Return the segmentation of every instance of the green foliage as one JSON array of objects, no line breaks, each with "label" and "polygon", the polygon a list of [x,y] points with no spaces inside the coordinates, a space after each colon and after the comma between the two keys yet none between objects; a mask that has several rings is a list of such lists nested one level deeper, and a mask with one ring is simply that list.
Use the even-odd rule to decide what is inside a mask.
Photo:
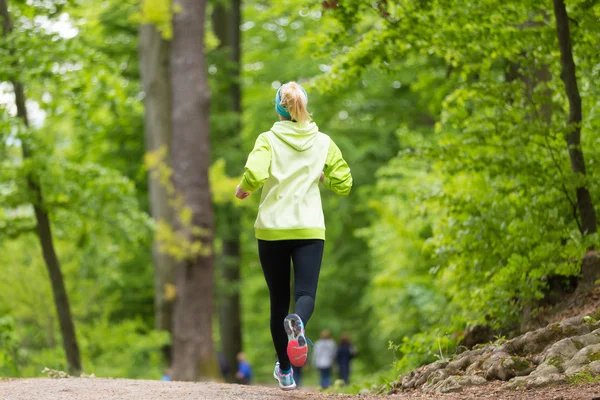
[{"label": "green foliage", "polygon": [[173,227],[173,221],[157,220],[156,238],[161,251],[171,256],[178,261],[182,261],[194,258],[200,256],[208,256],[212,250],[202,242],[202,237],[207,235],[206,230],[201,229],[192,222],[193,213],[190,207],[186,205],[182,194],[177,192],[171,180],[172,172],[166,159],[167,152],[166,148],[162,147],[153,152],[147,153],[145,159],[147,167],[150,171],[152,178],[164,186],[167,193],[169,205],[176,215],[176,221],[177,227]]},{"label": "green foliage", "polygon": [[15,328],[14,318],[8,316],[0,317],[0,370],[7,370],[16,376],[20,376],[19,365],[19,338]]},{"label": "green foliage", "polygon": [[[418,65],[417,74],[397,83],[417,94],[417,109],[428,118],[412,120],[398,129],[401,152],[379,172],[374,199],[369,204],[379,218],[360,233],[369,239],[372,258],[379,271],[371,276],[370,285],[382,300],[372,295],[365,300],[373,303],[382,329],[402,358],[396,365],[402,372],[433,360],[439,332],[462,332],[468,324],[482,324],[505,329],[521,319],[521,309],[544,296],[548,276],[577,276],[584,250],[598,241],[597,235],[582,238],[575,203],[575,189],[585,183],[596,200],[600,195],[597,184],[597,130],[593,121],[598,109],[598,90],[593,78],[599,55],[589,42],[596,28],[577,25],[572,29],[575,57],[581,59],[577,72],[584,102],[583,149],[588,167],[588,177],[571,174],[565,141],[567,104],[562,81],[551,7],[546,3],[526,1],[497,2],[492,0],[474,3],[421,3],[336,1],[337,6],[324,10],[326,18],[335,18],[305,42],[316,53],[334,56],[333,64],[313,82],[324,91],[341,93],[375,69],[391,74]],[[583,11],[572,7],[570,17],[587,19]],[[589,5],[588,13],[598,13],[598,9]]]},{"label": "green foliage", "polygon": [[173,14],[179,12],[181,8],[177,3],[166,0],[145,0],[141,2],[141,10],[139,14],[135,15],[134,21],[138,21],[144,24],[153,23],[166,39],[172,39],[172,22]]},{"label": "green foliage", "polygon": [[169,333],[149,330],[141,320],[129,320],[116,324],[111,323],[108,319],[104,319],[92,325],[87,326],[82,330],[84,354],[88,357],[89,361],[85,362],[86,370],[97,376],[108,377],[120,377],[158,379],[162,376],[165,366],[165,361],[162,351],[170,342]]},{"label": "green foliage", "polygon": [[410,371],[418,366],[437,361],[446,361],[455,355],[454,350],[457,344],[457,338],[453,335],[445,333],[438,329],[414,334],[409,337],[404,337],[400,343],[396,344],[390,342],[389,349],[398,354],[399,357],[394,366],[398,373],[402,374]]}]

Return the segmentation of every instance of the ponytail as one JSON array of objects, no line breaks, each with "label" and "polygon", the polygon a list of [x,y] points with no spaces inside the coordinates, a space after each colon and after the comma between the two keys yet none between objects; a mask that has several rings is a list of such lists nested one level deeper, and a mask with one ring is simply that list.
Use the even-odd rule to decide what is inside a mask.
[{"label": "ponytail", "polygon": [[307,94],[303,87],[293,81],[281,86],[278,91],[276,97],[276,109],[277,113],[285,118],[288,118],[301,124],[305,124],[311,120],[310,115],[307,109],[307,105],[308,99]]}]

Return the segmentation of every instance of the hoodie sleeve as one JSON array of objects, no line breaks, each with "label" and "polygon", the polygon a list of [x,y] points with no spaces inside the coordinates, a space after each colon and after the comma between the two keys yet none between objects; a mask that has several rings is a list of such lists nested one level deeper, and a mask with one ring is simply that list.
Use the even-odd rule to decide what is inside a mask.
[{"label": "hoodie sleeve", "polygon": [[257,139],[254,147],[248,158],[245,167],[245,172],[241,181],[240,186],[243,190],[250,191],[254,191],[262,187],[265,182],[269,177],[269,171],[271,160],[271,146],[269,141],[263,133]]},{"label": "hoodie sleeve", "polygon": [[323,182],[326,187],[338,195],[345,196],[349,195],[352,187],[353,181],[349,166],[343,158],[340,150],[336,144],[331,140],[326,160],[324,171],[324,175],[325,177]]}]

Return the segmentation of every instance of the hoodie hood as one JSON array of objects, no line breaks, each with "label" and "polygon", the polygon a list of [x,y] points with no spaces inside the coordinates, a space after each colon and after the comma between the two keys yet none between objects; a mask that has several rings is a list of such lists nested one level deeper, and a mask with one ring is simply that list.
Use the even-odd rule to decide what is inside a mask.
[{"label": "hoodie hood", "polygon": [[274,124],[271,130],[278,138],[293,148],[298,151],[304,151],[312,147],[319,131],[317,125],[313,122],[303,125],[290,121],[279,121]]}]

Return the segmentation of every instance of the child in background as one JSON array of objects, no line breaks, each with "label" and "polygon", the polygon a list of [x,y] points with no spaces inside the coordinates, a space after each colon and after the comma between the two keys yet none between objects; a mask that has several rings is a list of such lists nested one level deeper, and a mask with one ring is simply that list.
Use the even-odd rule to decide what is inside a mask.
[{"label": "child in background", "polygon": [[252,377],[252,369],[243,352],[239,352],[237,356],[238,362],[238,370],[236,374],[236,377],[240,383],[240,384],[245,385],[250,385]]},{"label": "child in background", "polygon": [[340,378],[344,381],[345,385],[349,385],[350,367],[350,361],[357,355],[355,347],[351,344],[350,337],[346,332],[340,339],[340,343],[337,352],[337,360],[339,371]]},{"label": "child in background", "polygon": [[327,389],[331,384],[331,378],[333,365],[337,354],[336,342],[331,337],[329,330],[324,330],[321,334],[321,339],[315,342],[313,364],[320,371],[321,381],[320,381],[322,389]]}]

